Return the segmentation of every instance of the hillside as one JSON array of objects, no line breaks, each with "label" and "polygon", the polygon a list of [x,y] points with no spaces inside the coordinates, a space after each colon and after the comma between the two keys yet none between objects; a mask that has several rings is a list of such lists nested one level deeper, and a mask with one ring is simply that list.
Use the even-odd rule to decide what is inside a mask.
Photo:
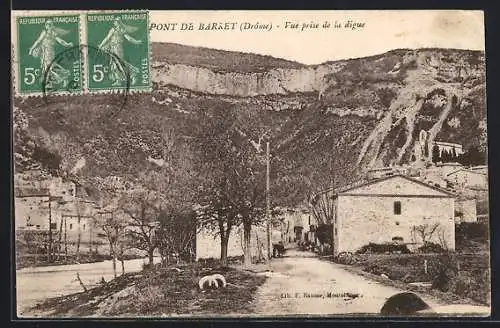
[{"label": "hillside", "polygon": [[199,47],[195,47],[172,43],[152,43],[152,58],[154,62],[166,62],[173,65],[176,64],[207,68],[216,72],[232,72],[249,73],[262,72],[277,68],[295,69],[305,67],[305,65],[295,62],[272,57],[249,53],[228,51]]},{"label": "hillside", "polygon": [[148,159],[162,159],[162,135],[167,132],[187,137],[198,127],[193,113],[217,106],[230,106],[236,113],[241,131],[250,131],[248,138],[257,143],[258,135],[251,132],[257,126],[271,132],[273,202],[277,205],[296,205],[305,199],[309,192],[329,183],[332,170],[337,183],[345,183],[357,178],[361,172],[370,167],[415,161],[425,163],[431,155],[421,156],[419,134],[423,128],[428,132],[427,144],[440,140],[462,143],[465,149],[476,146],[484,150],[486,146],[485,75],[483,52],[442,49],[396,50],[377,56],[327,63],[322,65],[308,66],[269,57],[168,44],[153,44],[153,68],[154,90],[152,95],[140,94],[129,95],[125,107],[110,118],[109,113],[115,112],[122,100],[118,95],[55,97],[47,104],[36,98],[15,101],[14,111],[16,172],[40,165],[56,174],[72,171],[78,161],[86,163],[77,173],[84,180],[103,179],[114,175],[133,181],[139,173],[155,169],[155,164]]}]

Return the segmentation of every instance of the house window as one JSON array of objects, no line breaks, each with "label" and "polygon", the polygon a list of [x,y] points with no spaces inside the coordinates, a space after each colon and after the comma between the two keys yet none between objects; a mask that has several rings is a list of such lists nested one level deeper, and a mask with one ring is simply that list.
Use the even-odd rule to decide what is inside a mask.
[{"label": "house window", "polygon": [[73,224],[70,224],[69,226],[70,230],[72,230]]},{"label": "house window", "polygon": [[394,214],[396,215],[400,215],[401,213],[401,202],[399,201],[395,201],[394,204]]},{"label": "house window", "polygon": [[87,225],[83,224],[83,230],[85,230],[86,226]]},{"label": "house window", "polygon": [[51,223],[50,225],[50,229],[54,230],[57,229],[57,223]]}]

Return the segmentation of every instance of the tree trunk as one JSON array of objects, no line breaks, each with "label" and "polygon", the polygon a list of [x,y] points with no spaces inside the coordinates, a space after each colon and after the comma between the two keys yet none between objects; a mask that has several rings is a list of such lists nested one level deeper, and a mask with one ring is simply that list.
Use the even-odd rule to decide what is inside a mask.
[{"label": "tree trunk", "polygon": [[116,257],[117,256],[113,255],[113,268],[114,278],[118,277],[117,276],[116,263]]},{"label": "tree trunk", "polygon": [[248,266],[252,264],[251,243],[251,224],[245,223],[244,224],[244,243],[243,247],[244,255],[244,263],[247,267]]},{"label": "tree trunk", "polygon": [[77,242],[76,257],[79,262],[80,253],[81,235],[81,226],[80,228],[81,219],[79,215],[78,218],[78,229]]},{"label": "tree trunk", "polygon": [[113,271],[115,279],[117,277],[116,266],[116,253],[114,248],[112,244],[110,244],[110,252],[112,257]]},{"label": "tree trunk", "polygon": [[124,255],[123,244],[120,244],[120,259],[122,271],[122,275],[125,274],[124,261]]},{"label": "tree trunk", "polygon": [[66,260],[68,256],[68,254],[67,233],[67,219],[65,216],[64,221],[64,240],[65,254]]},{"label": "tree trunk", "polygon": [[227,237],[222,234],[221,235],[221,252],[220,263],[222,267],[227,267],[228,265],[228,244],[229,236],[227,236]]},{"label": "tree trunk", "polygon": [[154,248],[150,248],[148,252],[149,262],[149,268],[151,268],[152,270],[154,263]]},{"label": "tree trunk", "polygon": [[58,246],[58,258],[62,257],[61,256],[62,248],[62,237],[63,217],[61,216],[59,231]]},{"label": "tree trunk", "polygon": [[48,235],[49,233],[48,240],[49,238],[48,245],[48,262],[51,263],[52,261],[52,228],[51,230],[52,223],[52,215],[51,204],[50,193],[49,196],[49,219],[49,230]]}]

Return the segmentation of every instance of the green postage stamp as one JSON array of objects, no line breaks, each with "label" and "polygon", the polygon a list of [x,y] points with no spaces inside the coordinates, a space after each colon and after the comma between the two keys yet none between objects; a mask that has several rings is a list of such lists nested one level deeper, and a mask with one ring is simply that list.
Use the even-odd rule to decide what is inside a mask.
[{"label": "green postage stamp", "polygon": [[27,95],[45,92],[80,93],[83,91],[82,60],[80,49],[80,15],[58,15],[54,16],[39,17],[29,16],[17,17],[17,70],[17,92],[22,95]]},{"label": "green postage stamp", "polygon": [[87,33],[87,82],[89,91],[112,90],[126,89],[131,91],[150,90],[151,86],[150,67],[150,52],[148,22],[148,11],[128,11],[120,12],[90,13],[86,15]]}]

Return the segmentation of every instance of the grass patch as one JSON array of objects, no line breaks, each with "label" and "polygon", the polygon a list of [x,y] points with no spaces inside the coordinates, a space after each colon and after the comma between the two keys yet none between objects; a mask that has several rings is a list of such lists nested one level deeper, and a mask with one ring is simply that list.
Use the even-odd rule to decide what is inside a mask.
[{"label": "grass patch", "polygon": [[414,282],[428,282],[432,284],[432,289],[441,292],[443,297],[454,299],[458,298],[471,300],[479,304],[490,305],[490,280],[489,259],[488,252],[469,254],[396,254],[384,255],[368,254],[358,255],[358,260],[355,266],[368,273],[378,276],[386,275],[391,281],[398,281],[406,284]]},{"label": "grass patch", "polygon": [[[215,265],[207,266],[208,263],[195,263],[178,266],[180,272],[172,267],[163,267],[159,265],[150,270],[145,270],[139,273],[125,274],[103,285],[84,292],[56,298],[49,299],[33,308],[33,312],[53,316],[85,317],[90,316],[159,316],[194,315],[208,316],[218,314],[242,314],[251,313],[253,297],[258,287],[264,283],[266,277],[260,276],[234,268],[220,268]],[[202,276],[215,273],[222,273],[229,284],[226,288],[202,291],[198,288],[198,281]]]}]

